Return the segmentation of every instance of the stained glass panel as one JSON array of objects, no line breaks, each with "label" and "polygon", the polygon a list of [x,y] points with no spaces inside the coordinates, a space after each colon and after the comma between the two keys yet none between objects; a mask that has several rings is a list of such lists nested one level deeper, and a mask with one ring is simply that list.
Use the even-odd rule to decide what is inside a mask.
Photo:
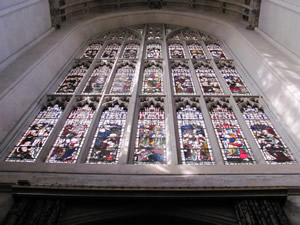
[{"label": "stained glass panel", "polygon": [[83,93],[88,94],[101,94],[106,83],[107,78],[109,75],[111,71],[111,69],[109,66],[105,65],[101,66],[99,66],[94,69],[92,74],[83,92]]},{"label": "stained glass panel", "polygon": [[117,57],[120,47],[120,45],[115,43],[116,44],[110,44],[107,46],[106,47],[102,55],[102,58],[106,58],[115,59]]},{"label": "stained glass panel", "polygon": [[94,109],[86,105],[85,106],[76,108],[77,109],[72,110],[67,119],[64,126],[55,142],[55,143],[50,153],[46,162],[51,163],[75,163],[80,151],[88,129],[91,123],[92,118],[94,113]]},{"label": "stained glass panel", "polygon": [[265,159],[268,164],[287,164],[296,163],[296,161],[283,141],[262,109],[254,106],[249,105],[241,109],[245,120],[253,135]]},{"label": "stained glass panel", "polygon": [[235,68],[231,68],[225,66],[221,68],[220,71],[225,79],[228,86],[232,94],[239,95],[249,95],[250,93],[246,86],[241,77],[238,73]]},{"label": "stained glass panel", "polygon": [[219,82],[217,78],[215,73],[214,73],[213,69],[210,68],[205,66],[200,66],[202,67],[197,67],[195,70],[197,76],[200,83],[201,89],[203,93],[203,94],[212,95],[222,95],[224,94]]},{"label": "stained glass panel", "polygon": [[166,162],[166,150],[165,152],[166,147],[165,126],[165,118],[164,111],[151,105],[151,106],[141,110],[139,114],[138,129],[136,141],[136,147],[134,157],[134,164],[161,164]]},{"label": "stained glass panel", "polygon": [[160,59],[161,57],[161,45],[159,44],[148,44],[147,47],[147,58],[149,58]]},{"label": "stained glass panel", "polygon": [[204,34],[200,32],[199,31],[200,36],[203,41],[207,41],[214,40],[208,35]]},{"label": "stained glass panel", "polygon": [[48,138],[57,122],[62,113],[61,107],[57,105],[52,106],[54,107],[47,107],[47,109],[41,111],[25,133],[9,156],[7,157],[6,161],[17,162],[34,162],[38,156]]},{"label": "stained glass panel", "polygon": [[162,70],[160,67],[156,66],[153,66],[145,68],[144,73],[144,77],[142,91],[143,94],[161,94],[163,90]]},{"label": "stained glass panel", "polygon": [[79,84],[83,77],[86,73],[88,69],[86,66],[82,65],[74,68],[68,73],[66,77],[58,88],[56,92],[54,93],[61,94],[70,94],[74,93]]},{"label": "stained glass panel", "polygon": [[126,45],[123,55],[123,58],[132,59],[138,58],[137,57],[138,51],[139,49],[139,45],[134,43],[129,43],[131,44]]},{"label": "stained glass panel", "polygon": [[190,53],[191,58],[196,59],[206,59],[206,57],[203,49],[201,45],[197,44],[190,44],[189,46],[188,44],[188,48]]},{"label": "stained glass panel", "polygon": [[124,38],[126,34],[126,32],[124,31],[115,31],[117,32],[113,32],[110,37],[111,40],[124,39]]},{"label": "stained glass panel", "polygon": [[189,68],[181,66],[178,66],[171,69],[171,73],[173,78],[174,86],[174,90],[176,94],[192,94],[194,93],[194,89],[192,79],[191,81],[191,76]]},{"label": "stained glass panel", "polygon": [[147,35],[147,40],[158,40],[162,39],[162,27],[161,25],[157,25],[151,24],[153,25],[149,25]]},{"label": "stained glass panel", "polygon": [[177,115],[179,132],[180,142],[181,155],[183,164],[213,164],[213,159],[212,152],[202,114],[199,110],[188,105],[184,107],[177,111]]},{"label": "stained glass panel", "polygon": [[170,58],[175,59],[181,58],[185,58],[185,55],[183,46],[180,44],[170,44],[169,47],[169,54]]},{"label": "stained glass panel", "polygon": [[132,88],[132,83],[135,73],[135,68],[129,65],[125,65],[127,66],[120,67],[117,71],[112,85],[111,92],[113,94],[131,94]]},{"label": "stained glass panel", "polygon": [[193,31],[185,30],[182,32],[185,39],[188,40],[197,40],[198,38],[197,33]]},{"label": "stained glass panel", "polygon": [[222,49],[219,45],[215,44],[211,44],[207,45],[207,47],[211,54],[214,60],[215,58],[215,60],[222,59],[227,59],[227,58],[224,53]]},{"label": "stained glass panel", "polygon": [[120,145],[123,136],[123,132],[126,120],[127,112],[128,111],[118,105],[113,106],[109,108],[102,113],[101,117],[96,134],[94,138],[88,158],[87,163],[96,164],[102,164],[117,163],[119,157]]},{"label": "stained glass panel", "polygon": [[95,58],[96,54],[97,54],[101,47],[101,44],[97,43],[93,43],[95,44],[90,44],[83,54],[80,58],[81,59],[91,59]]},{"label": "stained glass panel", "polygon": [[213,124],[220,148],[221,148],[225,164],[229,165],[246,164],[253,164],[254,160],[250,151],[250,149],[246,140],[232,110],[227,107],[223,107],[219,105],[216,107],[210,110],[210,115]]}]

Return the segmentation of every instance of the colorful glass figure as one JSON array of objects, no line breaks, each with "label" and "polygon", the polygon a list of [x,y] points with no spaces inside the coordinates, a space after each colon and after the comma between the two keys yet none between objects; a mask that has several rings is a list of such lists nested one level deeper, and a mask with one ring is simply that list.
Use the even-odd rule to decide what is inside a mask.
[{"label": "colorful glass figure", "polygon": [[94,69],[92,74],[83,92],[83,93],[88,94],[101,94],[106,83],[107,78],[109,75],[111,71],[111,69],[109,66],[105,65],[101,66],[99,66]]},{"label": "colorful glass figure", "polygon": [[153,66],[145,68],[144,73],[144,77],[142,91],[143,94],[161,94],[163,90],[162,70],[160,67],[156,66],[153,65]]},{"label": "colorful glass figure", "polygon": [[175,59],[181,58],[185,58],[185,55],[183,46],[181,44],[177,44],[178,43],[174,44],[170,44],[169,47],[169,54],[170,58]]},{"label": "colorful glass figure", "polygon": [[229,165],[248,164],[253,164],[254,160],[251,153],[247,142],[237,121],[233,112],[230,108],[217,105],[216,107],[210,110],[210,114],[217,138],[218,138],[219,145],[222,151],[223,157],[225,164]]},{"label": "colorful glass figure", "polygon": [[100,49],[101,48],[101,44],[97,43],[93,43],[95,44],[90,44],[83,54],[80,58],[81,59],[94,59],[96,55]]},{"label": "colorful glass figure", "polygon": [[133,59],[137,58],[138,51],[139,49],[139,45],[134,43],[129,43],[131,44],[126,45],[123,55],[123,58],[129,59]]},{"label": "colorful glass figure", "polygon": [[88,129],[91,123],[92,118],[94,113],[93,109],[87,105],[77,108],[72,110],[67,119],[64,126],[55,142],[55,143],[50,153],[46,162],[51,163],[75,163],[80,151]]},{"label": "colorful glass figure", "polygon": [[52,108],[50,105],[47,109],[41,111],[25,133],[13,150],[7,158],[6,161],[17,162],[34,162],[38,156],[48,138],[57,122],[62,113],[61,107],[55,104]]},{"label": "colorful glass figure", "polygon": [[212,164],[213,162],[212,152],[209,141],[202,114],[199,110],[188,105],[184,107],[177,111],[177,115],[179,132],[181,153],[182,159],[183,164]]},{"label": "colorful glass figure", "polygon": [[190,53],[191,58],[196,59],[206,59],[206,57],[203,49],[201,45],[197,44],[190,44],[189,46],[188,44],[188,48]]},{"label": "colorful glass figure", "polygon": [[211,54],[214,60],[224,59],[228,59],[227,58],[224,53],[221,47],[217,44],[210,44],[208,45],[207,46],[207,47]]},{"label": "colorful glass figure", "polygon": [[165,157],[166,152],[165,123],[165,118],[164,111],[151,105],[151,106],[141,110],[139,114],[138,129],[136,141],[136,148],[134,156],[134,164],[162,164],[166,162],[166,155]]},{"label": "colorful glass figure", "polygon": [[193,94],[194,92],[193,83],[191,79],[191,76],[189,68],[179,65],[179,66],[172,68],[171,71],[173,79],[174,85],[174,90],[176,94]]},{"label": "colorful glass figure", "polygon": [[135,73],[135,69],[133,66],[127,65],[122,67],[121,67],[117,70],[112,86],[111,90],[111,94],[131,94],[132,88],[132,83]]},{"label": "colorful glass figure", "polygon": [[296,163],[296,161],[283,141],[262,109],[255,106],[248,105],[241,109],[243,116],[255,139],[265,159],[268,164],[287,164]]},{"label": "colorful glass figure", "polygon": [[58,88],[56,92],[54,93],[59,94],[70,94],[74,93],[80,82],[86,73],[88,69],[86,66],[82,65],[74,68],[68,73],[66,77]]},{"label": "colorful glass figure", "polygon": [[228,86],[233,95],[250,95],[250,93],[246,86],[241,77],[238,73],[235,68],[227,67],[225,66],[221,68],[220,71],[225,79]]},{"label": "colorful glass figure", "polygon": [[117,57],[120,47],[120,45],[115,43],[111,44],[110,44],[107,46],[106,47],[102,55],[102,58],[106,58],[115,59]]},{"label": "colorful glass figure", "polygon": [[148,44],[147,47],[147,58],[160,59],[161,57],[161,45],[159,44]]},{"label": "colorful glass figure", "polygon": [[219,82],[217,78],[215,73],[214,73],[213,69],[210,68],[205,66],[200,66],[195,69],[196,74],[200,83],[201,89],[203,93],[203,94],[210,95],[222,95],[224,94]]},{"label": "colorful glass figure", "polygon": [[93,142],[88,158],[87,163],[94,164],[110,164],[117,163],[119,157],[120,145],[123,136],[123,132],[126,120],[127,112],[128,111],[118,105],[114,106],[109,108],[102,113],[101,117],[96,134],[94,138]]}]

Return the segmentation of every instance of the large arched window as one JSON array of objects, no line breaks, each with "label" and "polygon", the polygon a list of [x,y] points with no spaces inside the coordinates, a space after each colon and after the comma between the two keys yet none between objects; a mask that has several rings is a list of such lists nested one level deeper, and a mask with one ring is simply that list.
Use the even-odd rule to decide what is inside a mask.
[{"label": "large arched window", "polygon": [[222,42],[204,33],[193,29],[161,24],[149,24],[123,28],[100,34],[86,43],[86,47],[73,63],[54,93],[48,94],[48,104],[44,106],[29,127],[20,132],[14,145],[10,148],[6,158],[6,162],[34,162],[38,159],[43,163],[94,164],[116,164],[120,162],[130,164],[172,164],[201,165],[282,164],[297,163],[290,148],[282,138],[278,129],[264,108],[265,103],[248,81],[251,80],[235,62]]}]

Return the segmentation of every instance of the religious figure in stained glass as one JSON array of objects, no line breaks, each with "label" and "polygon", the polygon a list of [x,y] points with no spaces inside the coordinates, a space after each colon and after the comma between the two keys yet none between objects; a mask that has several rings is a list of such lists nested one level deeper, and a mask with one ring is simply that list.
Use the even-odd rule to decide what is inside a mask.
[{"label": "religious figure in stained glass", "polygon": [[203,49],[201,45],[197,44],[190,44],[189,46],[188,44],[188,48],[190,53],[191,58],[196,59],[206,59],[206,57]]},{"label": "religious figure in stained glass", "polygon": [[165,151],[166,147],[165,126],[165,118],[164,111],[152,105],[149,107],[147,107],[141,110],[139,114],[138,127],[138,131],[136,141],[136,148],[134,156],[134,164],[161,164],[166,162]]},{"label": "religious figure in stained glass", "polygon": [[67,75],[66,77],[58,88],[56,92],[54,93],[61,94],[70,94],[74,93],[80,82],[86,73],[88,69],[86,66],[82,65],[80,66],[74,67]]},{"label": "religious figure in stained glass", "polygon": [[256,106],[252,106],[249,104],[240,109],[243,115],[243,116],[255,139],[257,144],[262,152],[265,159],[268,164],[290,164],[296,162],[294,158],[285,144],[273,126],[271,122],[266,115],[263,110]]},{"label": "religious figure in stained glass", "polygon": [[127,65],[120,67],[117,71],[112,85],[111,92],[113,94],[131,94],[132,89],[131,91],[132,84],[134,77],[135,73],[135,69],[133,66],[129,65]]},{"label": "religious figure in stained glass", "polygon": [[101,48],[101,44],[99,43],[93,43],[95,44],[90,44],[83,54],[80,58],[81,59],[94,59],[96,55],[100,49]]},{"label": "religious figure in stained glass", "polygon": [[138,51],[139,49],[139,45],[134,43],[129,43],[131,44],[126,45],[123,55],[123,58],[129,59],[133,59],[137,58]]},{"label": "religious figure in stained glass", "polygon": [[119,157],[120,145],[123,136],[123,132],[126,120],[127,112],[128,111],[118,105],[114,106],[110,107],[102,113],[100,121],[93,142],[88,158],[87,163],[96,164],[102,164],[117,163]]},{"label": "religious figure in stained glass", "polygon": [[111,67],[110,67],[106,65],[100,65],[94,69],[90,78],[86,85],[85,89],[84,89],[83,93],[88,94],[101,94],[106,83],[108,77],[111,71]]},{"label": "religious figure in stained glass", "polygon": [[185,164],[212,164],[213,162],[212,152],[208,138],[205,125],[203,118],[202,113],[194,107],[188,105],[184,107],[177,111],[177,116],[179,132],[182,161]]},{"label": "religious figure in stained glass", "polygon": [[250,93],[248,89],[243,81],[241,77],[238,73],[236,69],[232,67],[228,67],[224,66],[219,69],[221,73],[225,79],[228,86],[232,94],[239,95],[249,95]]},{"label": "religious figure in stained glass", "polygon": [[94,109],[86,104],[82,107],[78,107],[71,111],[64,125],[64,126],[55,142],[46,162],[51,163],[75,163],[80,151],[88,129],[91,123],[92,118],[94,113]]},{"label": "religious figure in stained glass", "polygon": [[110,44],[107,46],[106,47],[102,55],[102,58],[106,58],[115,59],[117,57],[120,47],[120,45],[116,43],[112,43],[114,44]]},{"label": "religious figure in stained glass", "polygon": [[178,43],[174,44],[170,44],[169,47],[169,54],[170,58],[175,59],[181,58],[185,58],[185,55],[183,46],[181,44],[177,44]]},{"label": "religious figure in stained glass", "polygon": [[250,151],[250,149],[246,140],[232,110],[226,106],[222,106],[218,104],[210,109],[210,114],[217,138],[218,138],[219,145],[222,151],[223,157],[225,164],[229,165],[242,164],[253,164],[254,160]]},{"label": "religious figure in stained glass", "polygon": [[161,57],[161,45],[159,44],[154,43],[152,44],[148,44],[147,47],[147,58],[160,59]]},{"label": "religious figure in stained glass", "polygon": [[188,67],[183,66],[179,65],[171,69],[171,73],[173,78],[174,86],[174,90],[176,94],[193,94],[194,92],[193,83],[191,77],[190,71]]},{"label": "religious figure in stained glass", "polygon": [[163,90],[162,72],[162,68],[158,66],[153,65],[149,67],[147,67],[145,68],[144,73],[144,77],[142,90],[142,94],[161,94]]},{"label": "religious figure in stained glass", "polygon": [[195,71],[197,76],[200,83],[201,89],[203,93],[203,94],[210,95],[222,95],[224,94],[219,82],[217,78],[215,73],[212,68],[205,66],[200,66],[196,68],[195,67]]},{"label": "religious figure in stained glass", "polygon": [[6,161],[19,162],[34,162],[38,156],[41,150],[52,131],[62,113],[62,108],[58,105],[54,105],[53,107],[49,106],[44,110],[41,111],[33,122],[27,130],[23,136],[9,156],[7,157]]},{"label": "religious figure in stained glass", "polygon": [[208,45],[207,46],[207,47],[211,54],[214,60],[224,59],[228,59],[227,58],[224,53],[221,47],[217,44],[210,44]]}]

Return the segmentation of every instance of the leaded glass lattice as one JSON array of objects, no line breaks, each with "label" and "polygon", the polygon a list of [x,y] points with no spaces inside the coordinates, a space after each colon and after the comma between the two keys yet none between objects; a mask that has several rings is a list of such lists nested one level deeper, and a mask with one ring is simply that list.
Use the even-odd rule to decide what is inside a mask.
[{"label": "leaded glass lattice", "polygon": [[98,128],[91,147],[87,161],[87,163],[94,164],[110,164],[117,163],[118,161],[120,148],[120,144],[122,140],[124,127],[125,125],[127,114],[127,110],[126,110],[118,105],[113,106],[109,108],[102,113],[100,121],[98,125]]},{"label": "leaded glass lattice", "polygon": [[67,75],[66,77],[60,85],[55,93],[60,94],[73,94],[78,86],[80,82],[84,76],[87,72],[88,68],[86,66],[82,65],[80,66],[74,67]]},{"label": "leaded glass lattice", "polygon": [[99,43],[93,43],[95,44],[90,44],[83,54],[80,58],[81,59],[94,59],[101,47],[101,44]]},{"label": "leaded glass lattice", "polygon": [[174,92],[177,94],[192,94],[194,93],[194,89],[189,68],[184,66],[179,65],[171,69],[171,75],[172,73]]},{"label": "leaded glass lattice", "polygon": [[214,60],[224,59],[228,59],[227,58],[224,53],[221,47],[217,44],[210,44],[208,45],[207,46],[207,47],[211,54]]},{"label": "leaded glass lattice", "polygon": [[133,43],[129,43],[131,44],[127,44],[125,47],[124,53],[123,54],[123,58],[129,59],[133,59],[137,58],[137,56],[139,48],[139,44]]},{"label": "leaded glass lattice", "polygon": [[135,69],[133,66],[129,65],[126,65],[119,68],[118,69],[115,76],[112,86],[111,90],[111,94],[131,94],[132,90],[132,84],[134,77],[135,73]]},{"label": "leaded glass lattice", "polygon": [[11,154],[7,157],[6,161],[17,162],[34,162],[38,156],[51,133],[58,120],[62,113],[61,107],[55,104],[52,108],[50,105],[47,109],[41,111],[33,122],[27,130],[21,139],[17,144]]},{"label": "leaded glass lattice", "polygon": [[159,59],[162,58],[161,53],[161,45],[159,44],[154,43],[152,44],[148,44],[147,47],[146,57],[151,59],[151,58],[155,59]]},{"label": "leaded glass lattice", "polygon": [[251,132],[255,139],[257,144],[259,147],[265,159],[268,164],[288,164],[295,163],[296,161],[283,141],[262,109],[255,106],[248,105],[242,108],[241,111],[246,122],[251,131]]},{"label": "leaded glass lattice", "polygon": [[201,45],[197,44],[189,44],[188,47],[190,54],[191,58],[196,59],[206,59],[206,57],[203,49]]},{"label": "leaded glass lattice", "polygon": [[181,156],[183,164],[194,164],[199,165],[208,164],[212,164],[213,162],[212,150],[209,142],[207,133],[205,125],[203,118],[202,113],[194,107],[188,105],[184,107],[177,111],[177,116],[179,133]]},{"label": "leaded glass lattice", "polygon": [[120,45],[116,43],[112,43],[114,44],[110,44],[107,46],[106,47],[102,55],[102,59],[103,58],[115,59],[118,55],[119,49],[120,49]]},{"label": "leaded glass lattice", "polygon": [[94,114],[94,109],[85,104],[84,106],[75,108],[69,115],[64,125],[64,126],[55,142],[46,162],[51,163],[75,163],[80,151],[88,129],[91,123],[92,118]]},{"label": "leaded glass lattice", "polygon": [[149,107],[147,107],[141,110],[139,114],[138,127],[136,142],[136,148],[134,156],[134,164],[161,164],[166,162],[166,148],[165,125],[165,115],[164,111],[152,105]]},{"label": "leaded glass lattice", "polygon": [[233,112],[230,108],[222,106],[218,104],[218,105],[210,109],[210,115],[216,135],[218,139],[219,145],[221,149],[225,163],[225,164],[229,165],[248,164],[253,164],[254,160],[251,154],[249,146],[237,121]]},{"label": "leaded glass lattice", "polygon": [[146,67],[144,70],[144,77],[142,89],[142,94],[161,94],[163,91],[163,83],[162,72],[162,68],[158,66],[152,65],[153,66]]},{"label": "leaded glass lattice", "polygon": [[171,59],[174,59],[185,58],[185,55],[183,45],[175,43],[176,44],[171,44],[168,46],[169,50],[169,55]]}]

